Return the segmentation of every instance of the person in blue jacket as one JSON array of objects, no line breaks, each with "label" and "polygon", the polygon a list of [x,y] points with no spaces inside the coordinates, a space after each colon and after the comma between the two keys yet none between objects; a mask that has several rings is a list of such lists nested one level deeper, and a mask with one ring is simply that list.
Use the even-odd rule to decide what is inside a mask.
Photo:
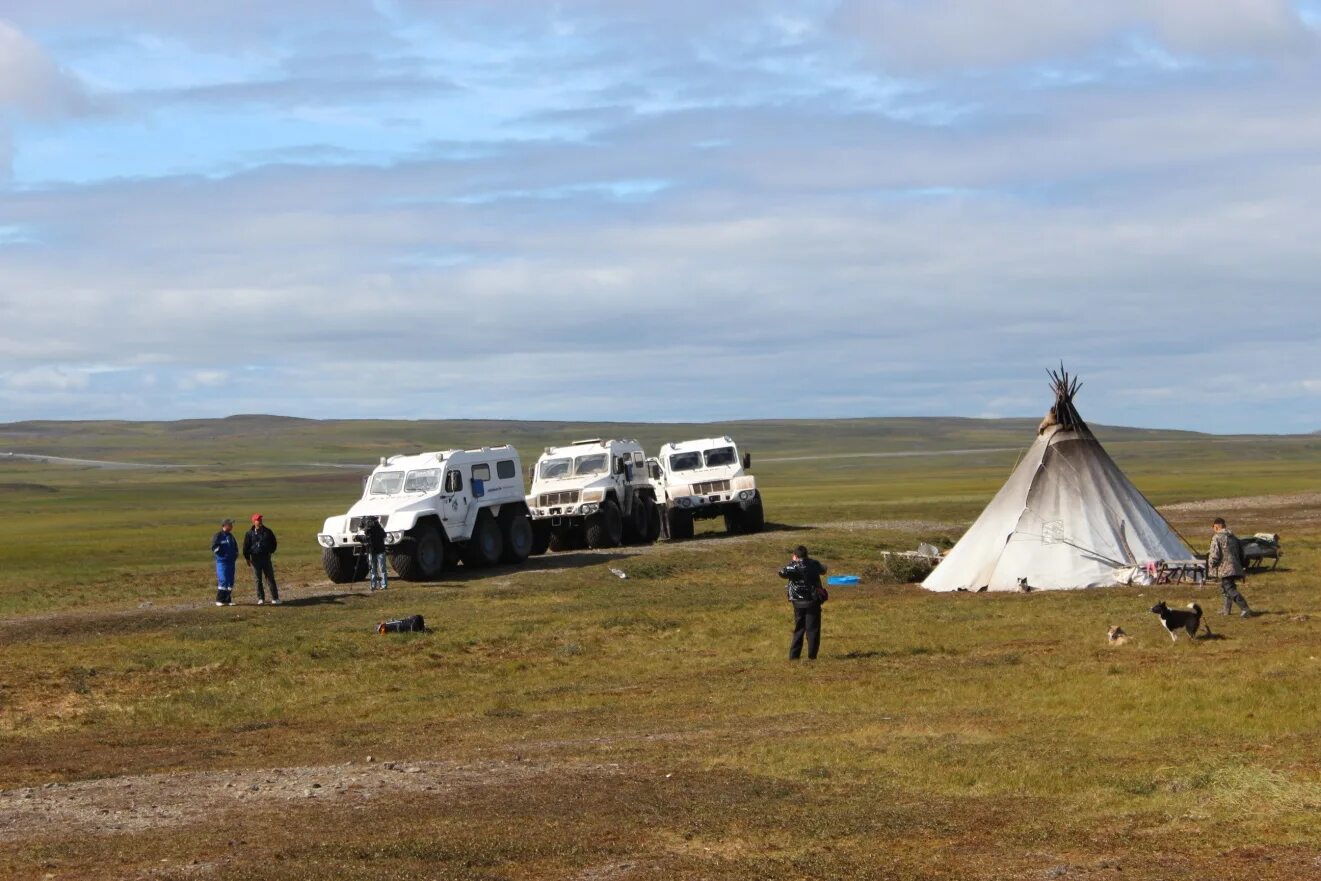
[{"label": "person in blue jacket", "polygon": [[213,538],[211,547],[216,567],[217,583],[216,606],[227,606],[232,604],[232,591],[234,586],[236,563],[239,553],[238,543],[232,534],[233,521],[228,518],[222,520],[220,530]]}]

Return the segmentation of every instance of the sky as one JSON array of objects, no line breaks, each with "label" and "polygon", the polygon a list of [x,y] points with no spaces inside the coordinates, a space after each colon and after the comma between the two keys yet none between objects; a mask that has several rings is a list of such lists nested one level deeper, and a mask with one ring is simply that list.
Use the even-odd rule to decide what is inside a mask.
[{"label": "sky", "polygon": [[966,0],[725,0],[560,0],[303,0],[185,3],[163,0],[0,0],[0,419],[175,419],[257,413],[333,418],[703,421],[874,416],[1040,416],[1051,402],[1045,370],[1062,363],[1085,380],[1077,405],[1089,422],[1218,432],[1309,432],[1321,429],[1321,0]]}]

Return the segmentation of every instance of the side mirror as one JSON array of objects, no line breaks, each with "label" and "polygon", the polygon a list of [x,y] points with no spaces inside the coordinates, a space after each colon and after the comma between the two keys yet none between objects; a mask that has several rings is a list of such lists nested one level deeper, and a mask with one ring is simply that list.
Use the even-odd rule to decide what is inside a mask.
[{"label": "side mirror", "polygon": [[752,459],[750,453],[745,453],[743,457],[742,463],[744,469],[751,469]]},{"label": "side mirror", "polygon": [[471,484],[473,497],[479,499],[484,496],[484,480],[479,478],[472,478]]}]

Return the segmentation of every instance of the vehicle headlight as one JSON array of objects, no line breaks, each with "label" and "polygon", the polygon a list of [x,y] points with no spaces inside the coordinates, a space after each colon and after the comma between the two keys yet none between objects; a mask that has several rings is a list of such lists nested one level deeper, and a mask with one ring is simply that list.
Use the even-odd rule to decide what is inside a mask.
[{"label": "vehicle headlight", "polygon": [[755,490],[744,490],[739,493],[739,499],[743,501],[747,501],[752,499],[755,494]]},{"label": "vehicle headlight", "polygon": [[319,534],[317,537],[318,543],[325,548],[332,548],[335,543],[334,537],[329,534]]},{"label": "vehicle headlight", "polygon": [[686,496],[678,498],[678,505],[683,508],[691,507],[692,503],[691,498]]},{"label": "vehicle headlight", "polygon": [[605,489],[589,489],[582,492],[581,499],[584,502],[593,502],[598,503],[604,500]]},{"label": "vehicle headlight", "polygon": [[402,538],[404,533],[400,531],[395,531],[391,532],[387,532],[385,540],[387,544],[397,544]]},{"label": "vehicle headlight", "polygon": [[582,514],[590,514],[595,513],[600,506],[596,504],[584,504],[579,507]]}]

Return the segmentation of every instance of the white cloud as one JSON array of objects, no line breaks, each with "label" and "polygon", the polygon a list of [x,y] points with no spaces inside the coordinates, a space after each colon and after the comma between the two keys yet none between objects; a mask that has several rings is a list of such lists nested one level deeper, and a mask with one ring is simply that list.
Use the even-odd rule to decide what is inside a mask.
[{"label": "white cloud", "polygon": [[1064,59],[1088,54],[1123,39],[1146,38],[1173,52],[1200,55],[1280,58],[1315,52],[1318,41],[1290,0],[1228,0],[1212,3],[1196,0],[993,0],[913,3],[905,0],[844,0],[837,13],[837,24],[844,32],[858,36],[878,51],[883,59],[904,69],[979,68]]},{"label": "white cloud", "polygon": [[2,375],[5,387],[12,391],[27,392],[59,392],[78,391],[87,389],[90,383],[90,372],[84,369],[55,366],[39,366]]},{"label": "white cloud", "polygon": [[6,110],[39,119],[48,119],[80,114],[87,110],[89,103],[86,93],[76,78],[53,61],[39,45],[5,21],[0,20],[0,115]]},{"label": "white cloud", "polygon": [[229,375],[226,371],[209,369],[207,370],[195,370],[185,373],[177,382],[177,387],[183,391],[192,391],[200,389],[223,387],[230,379]]}]

